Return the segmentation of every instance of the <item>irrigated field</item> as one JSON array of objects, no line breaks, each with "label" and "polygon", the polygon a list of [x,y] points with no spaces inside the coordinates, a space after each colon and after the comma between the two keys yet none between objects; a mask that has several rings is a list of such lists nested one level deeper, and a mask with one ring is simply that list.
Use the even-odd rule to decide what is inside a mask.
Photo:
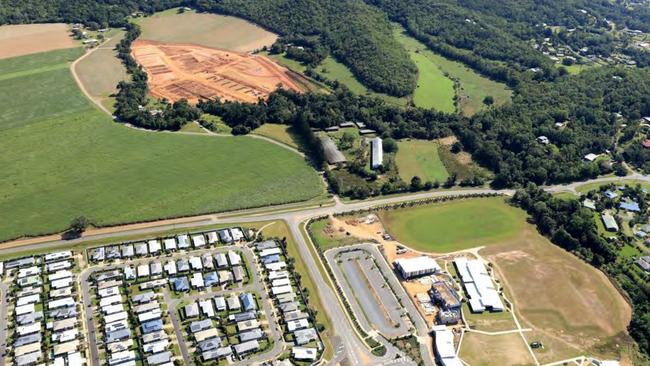
[{"label": "irrigated field", "polygon": [[[450,93],[448,84],[444,83],[438,84],[442,90],[437,91],[442,95],[448,96],[453,99],[454,93],[458,96],[459,109],[465,115],[470,116],[487,107],[483,103],[484,98],[489,95],[493,97],[496,105],[500,105],[510,100],[512,92],[504,84],[493,81],[481,75],[459,62],[453,61],[443,57],[431,51],[423,44],[408,35],[401,26],[395,24],[395,36],[400,43],[413,55],[417,55],[417,58],[426,58],[434,65],[438,67],[441,74],[449,79],[456,80],[459,84],[455,91],[452,89]],[[449,103],[447,96],[446,98],[435,101],[431,98],[425,99],[438,103]],[[420,98],[420,103],[424,102],[425,91],[421,89],[420,93],[424,96]],[[415,101],[418,106],[418,100],[416,97]],[[422,105],[424,108],[429,106]],[[421,84],[419,80],[417,84]]]},{"label": "irrigated field", "polygon": [[[9,78],[0,73],[0,101],[4,107],[0,112],[0,146],[8,146],[0,156],[0,164],[3,168],[0,180],[0,241],[20,236],[55,232],[65,229],[73,217],[84,215],[98,226],[258,206],[310,199],[322,193],[322,185],[317,175],[297,154],[270,143],[247,137],[226,137],[182,135],[131,130],[112,122],[109,117],[92,107],[77,88],[67,68],[54,66],[62,63],[61,51],[0,61],[0,70],[22,75]],[[29,70],[47,70],[35,74]],[[20,99],[30,97],[29,103]]]},{"label": "irrigated field", "polygon": [[417,176],[426,181],[435,181],[444,182],[449,176],[447,171],[439,156],[438,151],[439,146],[437,142],[424,140],[404,140],[398,142],[398,151],[396,155],[396,161],[401,178],[406,182],[410,182],[413,177]]},{"label": "irrigated field", "polygon": [[242,19],[234,17],[214,14],[189,12],[178,14],[176,8],[144,18],[134,20],[142,26],[142,39],[150,40],[167,43],[192,43],[208,47],[224,49],[241,52],[250,52],[273,44],[279,36]]},{"label": "irrigated field", "polygon": [[454,200],[440,204],[426,205],[410,208],[382,211],[378,214],[388,232],[398,241],[416,250],[425,252],[444,253],[466,249],[474,247],[494,245],[510,239],[519,233],[525,223],[525,214],[520,210],[506,204],[502,197],[489,198]]},{"label": "irrigated field", "polygon": [[51,24],[32,24],[10,25],[0,26],[0,59],[9,58],[30,54],[60,49],[77,47],[79,44],[72,39],[69,35],[68,25],[57,23]]},{"label": "irrigated field", "polygon": [[132,53],[137,62],[144,67],[148,75],[151,94],[157,98],[165,98],[173,102],[184,98],[195,104],[199,99],[212,99],[216,97],[226,100],[255,103],[259,98],[265,98],[280,85],[287,89],[302,90],[289,71],[264,56],[256,56],[186,44],[166,44],[150,41],[136,40],[132,45]]},{"label": "irrigated field", "polygon": [[523,327],[530,327],[534,331],[525,334],[530,341],[541,341],[545,347],[535,352],[540,362],[549,362],[585,354],[592,354],[603,357],[614,358],[625,352],[630,341],[625,331],[631,316],[630,307],[604,274],[562,249],[554,245],[537,233],[534,227],[526,224],[514,239],[483,249],[480,254],[492,262],[515,304],[516,312]]}]

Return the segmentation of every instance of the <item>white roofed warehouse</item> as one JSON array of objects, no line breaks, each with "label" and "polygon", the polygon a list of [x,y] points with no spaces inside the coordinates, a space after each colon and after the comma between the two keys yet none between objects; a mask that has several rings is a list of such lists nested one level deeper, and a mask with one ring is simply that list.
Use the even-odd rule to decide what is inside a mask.
[{"label": "white roofed warehouse", "polygon": [[475,259],[469,260],[466,258],[462,257],[454,259],[454,264],[457,270],[467,294],[469,305],[472,311],[480,313],[486,310],[497,311],[504,311],[504,306],[499,295],[497,287],[490,276],[487,269],[482,261]]},{"label": "white roofed warehouse", "polygon": [[394,263],[395,267],[400,273],[404,279],[409,279],[421,276],[437,273],[441,270],[439,266],[433,258],[426,256],[421,256],[413,258],[405,258],[397,259]]},{"label": "white roofed warehouse", "polygon": [[382,138],[376,137],[371,140],[371,168],[376,169],[380,167],[383,163],[383,143]]}]

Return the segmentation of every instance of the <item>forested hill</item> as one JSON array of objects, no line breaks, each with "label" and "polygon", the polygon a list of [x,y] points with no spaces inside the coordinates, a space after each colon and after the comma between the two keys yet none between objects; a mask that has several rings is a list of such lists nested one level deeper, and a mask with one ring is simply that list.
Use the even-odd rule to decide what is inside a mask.
[{"label": "forested hill", "polygon": [[198,9],[236,15],[250,20],[283,35],[319,35],[322,41],[335,57],[345,63],[364,84],[376,91],[398,96],[410,95],[415,88],[417,69],[405,50],[394,38],[390,24],[385,14],[360,0],[266,0],[262,1],[240,0],[231,0],[215,1],[199,0],[196,5]]},{"label": "forested hill", "polygon": [[[552,82],[542,82],[528,81],[520,84],[512,104],[477,115],[465,126],[458,129],[457,133],[467,149],[473,152],[473,157],[496,172],[495,186],[512,186],[518,183],[534,182],[538,184],[566,182],[595,177],[599,174],[611,172],[612,168],[604,164],[586,164],[581,161],[582,157],[589,153],[601,154],[608,150],[614,151],[616,132],[624,136],[619,142],[633,137],[638,128],[640,117],[650,115],[650,69],[612,68],[589,69],[579,75],[561,77]],[[540,136],[548,136],[550,145],[541,144],[535,139]],[[616,161],[623,161],[623,156],[615,156]],[[561,128],[555,125],[561,123]]]}]

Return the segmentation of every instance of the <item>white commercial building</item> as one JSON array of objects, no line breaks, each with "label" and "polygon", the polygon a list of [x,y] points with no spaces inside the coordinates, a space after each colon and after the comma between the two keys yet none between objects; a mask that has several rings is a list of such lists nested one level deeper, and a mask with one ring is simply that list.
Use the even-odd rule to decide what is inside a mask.
[{"label": "white commercial building", "polygon": [[408,258],[403,258],[395,260],[394,265],[400,272],[403,278],[408,279],[415,277],[437,273],[441,270],[439,266],[433,258],[426,256],[418,256],[420,257]]},{"label": "white commercial building", "polygon": [[485,266],[481,260],[469,260],[465,257],[455,258],[454,262],[468,295],[470,308],[474,312],[482,312],[486,310],[499,311],[503,311],[504,307],[496,287]]},{"label": "white commercial building", "polygon": [[371,165],[372,169],[376,169],[383,164],[383,151],[382,138],[376,137],[371,140]]},{"label": "white commercial building", "polygon": [[457,356],[454,344],[454,336],[451,330],[447,329],[447,327],[443,325],[438,325],[433,327],[434,334],[436,358],[442,366],[461,366],[463,365]]}]

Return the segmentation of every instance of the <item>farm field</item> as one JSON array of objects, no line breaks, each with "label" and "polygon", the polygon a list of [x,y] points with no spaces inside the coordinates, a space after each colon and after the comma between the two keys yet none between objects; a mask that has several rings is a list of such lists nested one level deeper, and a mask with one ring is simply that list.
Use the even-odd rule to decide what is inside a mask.
[{"label": "farm field", "polygon": [[179,14],[177,9],[171,9],[149,17],[133,19],[142,27],[142,39],[168,43],[191,43],[203,46],[241,52],[251,52],[273,44],[279,36],[240,18],[215,14],[199,13],[189,11]]},{"label": "farm field", "polygon": [[481,246],[495,245],[512,238],[520,232],[525,222],[525,215],[523,211],[510,206],[499,196],[489,198],[463,199],[435,204],[418,206],[409,208],[380,211],[378,214],[387,231],[398,241],[418,251],[438,253],[446,253]]},{"label": "farm field", "polygon": [[459,356],[464,361],[473,366],[505,366],[528,365],[533,365],[534,361],[520,335],[515,333],[511,334],[504,334],[496,336],[492,336],[476,333],[469,332],[464,335]]},{"label": "farm field", "polygon": [[417,86],[414,93],[413,100],[416,106],[429,109],[432,108],[444,112],[451,113],[455,112],[454,98],[455,94],[453,81],[444,75],[444,74],[433,61],[421,53],[417,53],[414,51],[409,51],[411,59],[413,60],[418,68],[418,73]]},{"label": "farm field", "polygon": [[70,75],[68,68],[70,62],[81,55],[83,51],[81,48],[71,48],[0,60],[0,99],[3,103],[3,107],[0,111],[0,131],[26,125],[47,117],[51,118],[77,112],[89,108],[86,99],[80,98],[78,87]]},{"label": "farm field", "polygon": [[[185,135],[136,131],[114,123],[90,104],[76,87],[68,70],[64,68],[40,73],[38,80],[15,64],[29,65],[34,69],[45,69],[62,61],[61,51],[53,51],[49,60],[47,54],[25,55],[21,63],[11,59],[0,62],[0,69],[28,74],[0,81],[0,89],[10,82],[13,93],[2,92],[0,99],[6,107],[0,113],[3,129],[0,135],[0,144],[13,147],[0,156],[3,173],[0,177],[0,215],[4,218],[0,223],[0,241],[22,236],[58,232],[67,228],[72,218],[81,215],[88,217],[94,225],[108,225],[306,200],[323,193],[322,183],[316,173],[295,153],[264,141],[248,137],[225,137]],[[10,103],[18,92],[32,97],[31,103]],[[34,115],[32,104],[47,106]],[[27,94],[38,84],[39,93]]]},{"label": "farm field", "polygon": [[439,156],[438,151],[439,146],[437,142],[425,140],[403,140],[398,142],[398,151],[396,155],[396,162],[401,177],[405,182],[410,182],[413,177],[417,176],[426,181],[436,181],[443,182],[450,176]]},{"label": "farm field", "polygon": [[279,124],[266,123],[251,132],[253,134],[267,137],[287,145],[294,148],[299,149],[300,145],[298,140],[298,136],[292,133],[291,126]]},{"label": "farm field", "polygon": [[110,41],[98,47],[90,54],[76,64],[76,72],[87,91],[95,98],[103,102],[107,101],[109,96],[117,91],[117,85],[120,81],[127,80],[127,74],[125,69],[117,55],[114,49],[115,46],[123,36],[124,32],[120,32],[111,37]]},{"label": "farm field", "polygon": [[[443,75],[447,74],[447,77],[453,80],[457,80],[459,84],[454,93],[458,96],[459,109],[461,113],[467,116],[470,116],[487,107],[483,103],[483,99],[489,95],[493,97],[495,101],[495,105],[500,105],[510,100],[512,93],[504,84],[493,81],[481,75],[459,62],[450,60],[427,49],[426,45],[408,35],[402,27],[396,24],[394,29],[396,38],[412,55],[416,54],[427,59],[439,68]],[[451,97],[453,99],[453,90]]]},{"label": "farm field", "polygon": [[50,24],[32,24],[6,25],[0,26],[0,59],[10,58],[25,55],[49,51],[53,50],[78,47],[79,43],[69,36],[69,26],[61,23],[54,23]]},{"label": "farm field", "polygon": [[631,316],[631,308],[603,273],[569,253],[551,243],[537,232],[533,226],[525,224],[515,237],[500,244],[485,248],[479,253],[492,263],[515,306],[516,313],[523,327],[530,327],[534,332],[527,332],[526,336],[529,341],[542,341],[545,349],[534,351],[541,363],[560,360],[587,353],[612,359],[623,355],[630,340],[626,333],[626,328]]},{"label": "farm field", "polygon": [[238,101],[254,103],[260,98],[265,98],[280,85],[287,89],[302,90],[289,71],[263,56],[256,56],[185,44],[167,44],[150,41],[136,40],[132,45],[132,54],[136,60],[147,72],[151,95],[157,98],[165,98],[173,102],[183,98],[193,103],[201,99],[211,99],[218,97],[224,100]]}]

